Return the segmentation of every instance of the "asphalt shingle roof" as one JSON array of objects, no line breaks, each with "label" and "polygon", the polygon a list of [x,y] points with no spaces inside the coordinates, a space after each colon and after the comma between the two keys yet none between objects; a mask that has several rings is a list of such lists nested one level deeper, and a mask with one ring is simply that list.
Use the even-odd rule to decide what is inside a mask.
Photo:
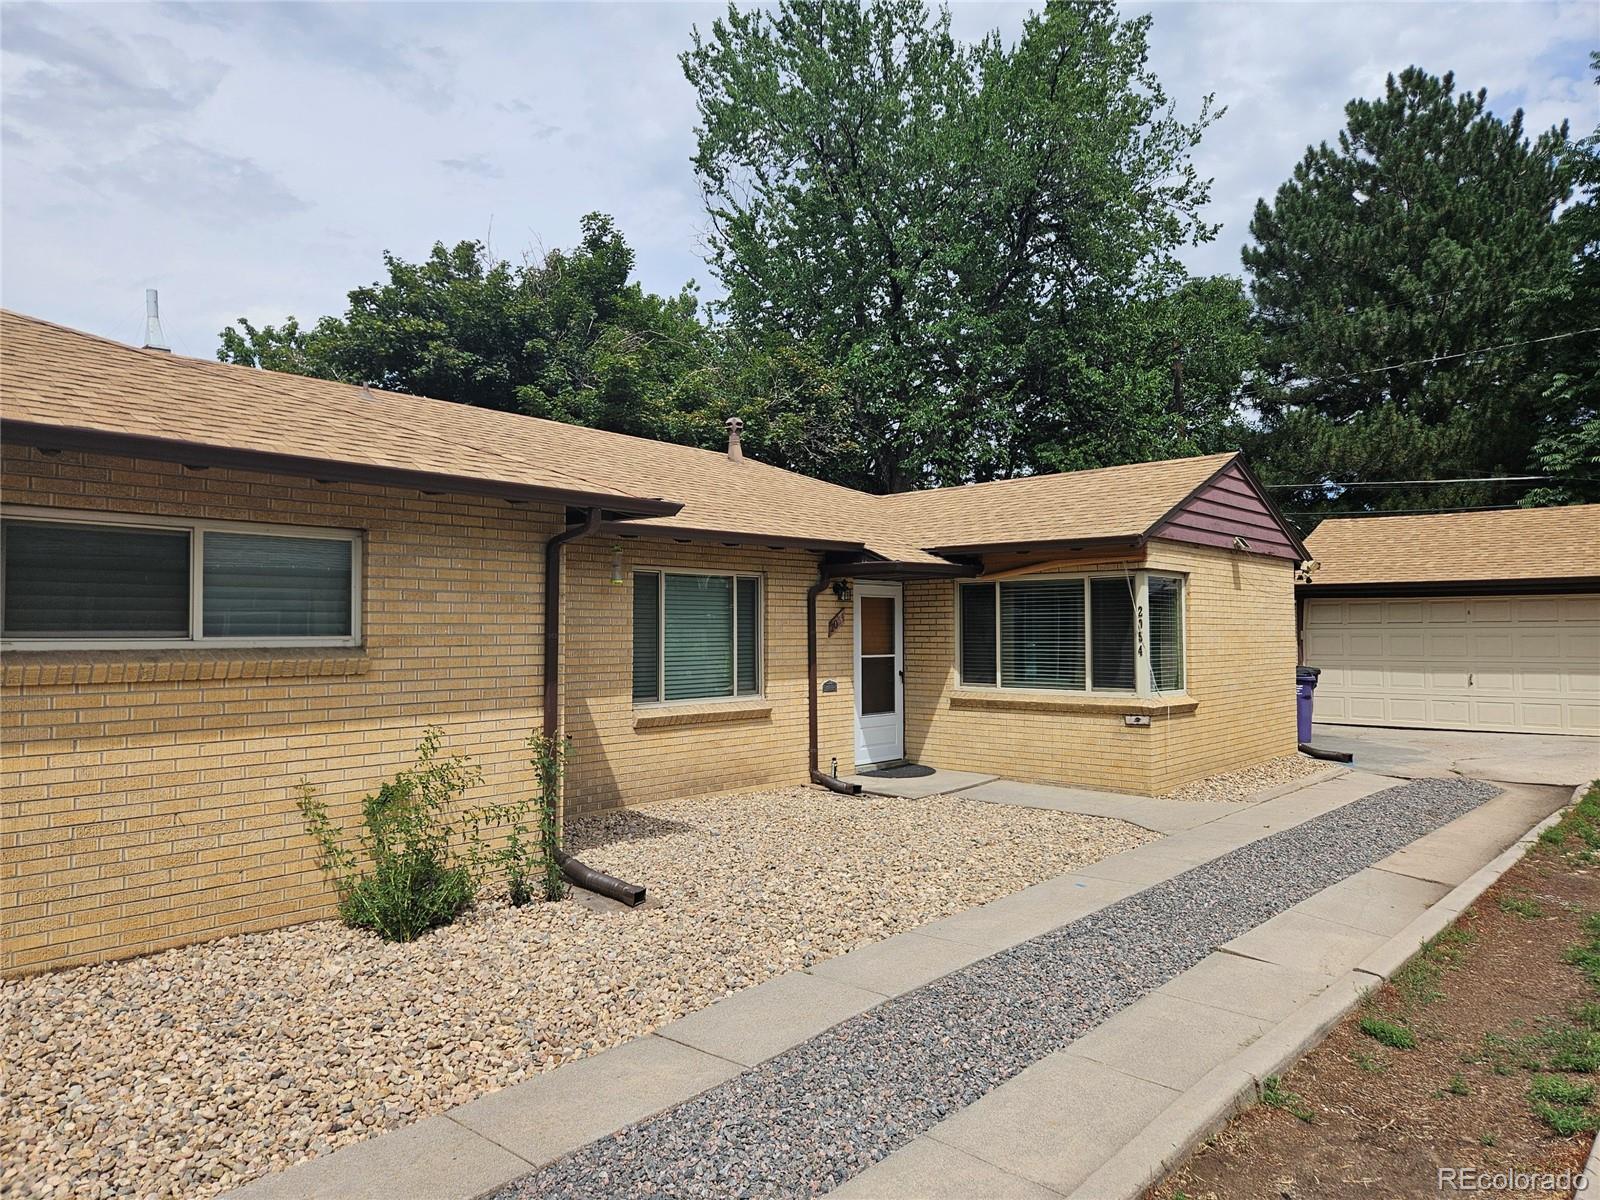
[{"label": "asphalt shingle roof", "polygon": [[1449,514],[1383,516],[1324,520],[1306,541],[1308,551],[1319,564],[1310,586],[1356,584],[1461,582],[1600,577],[1600,505],[1587,505]]}]

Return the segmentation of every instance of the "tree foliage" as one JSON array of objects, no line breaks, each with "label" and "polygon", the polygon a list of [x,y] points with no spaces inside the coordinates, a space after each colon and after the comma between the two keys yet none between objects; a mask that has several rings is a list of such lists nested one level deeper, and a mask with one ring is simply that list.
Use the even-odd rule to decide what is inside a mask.
[{"label": "tree foliage", "polygon": [[[1414,67],[1388,79],[1382,98],[1351,100],[1337,143],[1312,146],[1272,202],[1258,202],[1244,256],[1265,348],[1253,398],[1264,424],[1257,439],[1268,478],[1398,480],[1527,473],[1539,467],[1538,444],[1581,427],[1581,388],[1556,387],[1550,363],[1580,347],[1577,341],[1557,352],[1533,340],[1583,327],[1580,315],[1561,302],[1580,237],[1571,213],[1557,218],[1572,192],[1573,159],[1565,125],[1529,138],[1520,111],[1504,121],[1487,109],[1485,92],[1458,94],[1450,73],[1438,78]],[[1365,501],[1376,508],[1448,507],[1515,502],[1503,486],[1470,484],[1448,487],[1373,489],[1332,501],[1323,487],[1292,494],[1291,505],[1306,510]],[[1587,341],[1587,377],[1592,388],[1594,340]]]},{"label": "tree foliage", "polygon": [[[1250,351],[1241,305],[1225,280],[1188,286],[1172,252],[1213,232],[1198,216],[1208,192],[1188,156],[1212,116],[1207,100],[1195,122],[1180,121],[1146,61],[1148,17],[1122,21],[1109,4],[1052,4],[1028,18],[1014,45],[993,34],[970,46],[952,39],[948,11],[931,12],[918,0],[784,0],[774,9],[730,9],[682,57],[701,114],[695,165],[711,214],[710,265],[727,290],[726,310],[734,330],[748,339],[809,347],[839,390],[851,453],[829,472],[841,481],[881,491],[1099,464],[1203,448],[1221,433],[1216,397],[1236,384]],[[1192,338],[1188,393],[1204,400],[1191,411],[1172,412],[1172,365]]]}]

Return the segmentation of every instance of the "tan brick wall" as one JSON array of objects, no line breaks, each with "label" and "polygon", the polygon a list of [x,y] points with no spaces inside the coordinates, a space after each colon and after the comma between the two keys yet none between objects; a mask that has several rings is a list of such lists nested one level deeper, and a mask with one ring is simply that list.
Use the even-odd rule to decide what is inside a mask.
[{"label": "tan brick wall", "polygon": [[540,722],[543,544],[562,518],[556,509],[364,486],[330,485],[220,469],[191,471],[175,465],[7,447],[3,480],[6,503],[365,530],[364,648],[20,653],[6,655],[0,784],[0,892],[4,923],[0,970],[8,974],[124,955],[326,915],[332,906],[294,805],[293,786],[304,777],[317,787],[340,819],[353,818],[362,795],[408,760],[423,726],[442,725],[448,751],[471,754],[484,771],[481,799],[522,793],[530,783],[522,739]]},{"label": "tan brick wall", "polygon": [[[815,553],[685,544],[663,539],[597,537],[569,546],[564,591],[565,727],[571,743],[564,800],[569,817],[630,804],[746,788],[799,784],[807,780],[807,693],[805,592],[817,577]],[[759,699],[636,705],[632,698],[632,576],[636,568],[731,571],[763,576],[764,622],[763,696]],[[819,721],[820,765],[825,771],[836,754],[841,775],[853,769],[852,629],[848,617],[830,638],[826,625],[840,605],[828,590],[818,600],[819,681],[836,680],[839,691],[820,696]],[[623,584],[611,584],[613,548],[621,548]]]},{"label": "tan brick wall", "polygon": [[[1292,566],[1286,561],[1156,541],[1147,556],[1080,558],[1069,567],[1073,571],[1147,567],[1186,574],[1187,696],[1196,702],[1191,712],[1153,714],[1150,727],[1126,727],[1122,714],[1144,708],[1112,701],[1102,711],[1082,712],[951,707],[956,696],[954,584],[945,580],[906,584],[907,754],[917,761],[948,768],[992,772],[1014,778],[1156,795],[1197,779],[1293,752],[1296,744],[1293,679],[1295,658]],[[1056,705],[1068,701],[1034,693],[1000,692],[1002,698]]]}]

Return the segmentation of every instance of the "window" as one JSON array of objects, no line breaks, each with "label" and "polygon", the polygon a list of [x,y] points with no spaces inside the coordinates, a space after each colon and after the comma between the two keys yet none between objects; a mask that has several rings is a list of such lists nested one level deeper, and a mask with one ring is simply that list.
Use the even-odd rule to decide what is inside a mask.
[{"label": "window", "polygon": [[3,570],[3,639],[8,643],[36,648],[192,643],[249,644],[354,644],[358,636],[359,538],[355,532],[282,528],[232,523],[64,513],[40,509],[37,515],[8,515],[0,524]]},{"label": "window", "polygon": [[645,702],[701,699],[760,694],[761,605],[759,577],[746,575],[641,571],[633,575],[633,699]]},{"label": "window", "polygon": [[1140,571],[1114,575],[1048,577],[992,583],[970,583],[958,585],[959,665],[962,686],[1040,689],[1149,695],[1182,691],[1184,684],[1183,645],[1183,579]]}]

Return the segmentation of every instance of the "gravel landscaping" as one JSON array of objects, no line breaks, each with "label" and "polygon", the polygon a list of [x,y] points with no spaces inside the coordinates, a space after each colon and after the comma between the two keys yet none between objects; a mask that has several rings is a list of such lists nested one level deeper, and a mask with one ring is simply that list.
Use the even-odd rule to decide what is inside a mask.
[{"label": "gravel landscaping", "polygon": [[1219,945],[1482,804],[1499,789],[1467,780],[1422,780],[1387,789],[1239,849],[863,1013],[687,1102],[590,1145],[507,1187],[501,1200],[682,1196],[739,1198],[809,1195],[827,1191],[1195,964]]},{"label": "gravel landscaping", "polygon": [[631,912],[597,911],[573,902],[514,909],[491,903],[411,945],[393,945],[328,921],[0,984],[9,1066],[0,1119],[0,1195],[40,1197],[207,1196],[625,1041],[737,990],[1148,842],[1153,834],[1123,822],[941,796],[916,801],[791,789],[658,805],[571,822],[568,846],[591,865],[648,885],[651,903]]},{"label": "gravel landscaping", "polygon": [[1268,788],[1307,779],[1323,772],[1336,764],[1295,753],[1242,769],[1211,776],[1170,792],[1164,798],[1191,801],[1247,801],[1256,793]]}]

